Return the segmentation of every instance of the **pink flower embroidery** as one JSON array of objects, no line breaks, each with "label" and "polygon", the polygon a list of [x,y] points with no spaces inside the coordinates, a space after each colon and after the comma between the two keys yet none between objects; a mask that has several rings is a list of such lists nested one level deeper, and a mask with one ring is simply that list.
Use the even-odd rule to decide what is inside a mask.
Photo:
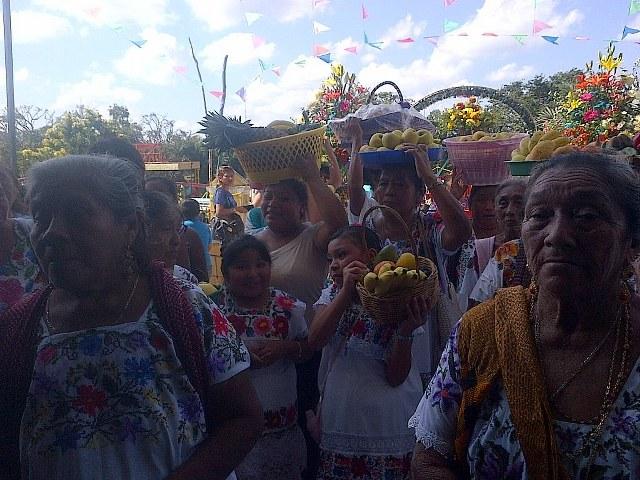
[{"label": "pink flower embroidery", "polygon": [[272,325],[271,324],[271,320],[267,317],[264,316],[257,319],[253,324],[254,330],[257,335],[264,335],[271,330]]},{"label": "pink flower embroidery", "polygon": [[275,300],[275,302],[278,306],[284,310],[289,310],[294,304],[295,303],[293,299],[289,297],[285,296],[277,296]]},{"label": "pink flower embroidery", "polygon": [[39,363],[45,364],[45,365],[49,363],[55,358],[56,352],[57,351],[55,347],[51,346],[47,346],[40,351],[37,358]]},{"label": "pink flower embroidery", "polygon": [[229,325],[225,317],[221,313],[217,311],[213,311],[214,329],[215,333],[219,335],[227,335],[229,331]]},{"label": "pink flower embroidery", "polygon": [[279,316],[274,319],[274,324],[273,324],[275,332],[283,338],[286,338],[288,334],[288,329],[289,327],[288,322],[286,317],[282,316]]},{"label": "pink flower embroidery", "polygon": [[78,395],[72,403],[73,407],[78,408],[86,414],[93,416],[95,416],[98,410],[103,410],[106,406],[106,393],[90,385],[83,385],[78,388]]}]

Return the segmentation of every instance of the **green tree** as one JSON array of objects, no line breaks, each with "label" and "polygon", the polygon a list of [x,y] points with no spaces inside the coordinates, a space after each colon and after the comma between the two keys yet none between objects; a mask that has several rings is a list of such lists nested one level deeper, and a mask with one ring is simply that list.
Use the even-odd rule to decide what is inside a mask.
[{"label": "green tree", "polygon": [[109,118],[106,123],[108,128],[114,135],[125,138],[132,143],[140,143],[143,139],[142,127],[138,123],[130,121],[130,115],[128,107],[115,104],[109,107]]},{"label": "green tree", "polygon": [[175,121],[167,119],[166,116],[161,116],[155,113],[150,113],[152,114],[143,115],[140,122],[142,130],[142,139],[144,143],[166,144],[171,143],[172,139],[175,134]]}]

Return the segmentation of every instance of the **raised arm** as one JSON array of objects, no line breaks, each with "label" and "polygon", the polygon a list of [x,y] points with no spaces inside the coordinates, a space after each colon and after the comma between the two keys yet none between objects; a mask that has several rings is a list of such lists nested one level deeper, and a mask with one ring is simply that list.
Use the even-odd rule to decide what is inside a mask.
[{"label": "raised arm", "polygon": [[325,139],[325,148],[329,162],[329,177],[328,184],[337,189],[342,185],[342,174],[333,148],[330,143],[329,139]]},{"label": "raised arm", "polygon": [[458,478],[452,469],[450,469],[447,460],[437,452],[432,449],[426,449],[422,444],[418,442],[415,447],[411,463],[411,476],[412,480],[455,480]]},{"label": "raised arm", "polygon": [[360,156],[359,151],[363,143],[363,134],[359,119],[351,119],[347,132],[352,143],[352,149],[350,159],[348,178],[349,207],[353,215],[359,216],[365,201],[363,164]]}]

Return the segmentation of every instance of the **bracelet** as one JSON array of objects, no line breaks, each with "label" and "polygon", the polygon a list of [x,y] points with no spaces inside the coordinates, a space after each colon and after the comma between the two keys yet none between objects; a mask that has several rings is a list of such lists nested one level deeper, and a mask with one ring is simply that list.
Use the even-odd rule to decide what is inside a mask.
[{"label": "bracelet", "polygon": [[395,334],[394,332],[393,338],[399,341],[412,341],[414,337],[413,334],[408,335],[410,336],[405,336],[401,335],[396,332]]}]

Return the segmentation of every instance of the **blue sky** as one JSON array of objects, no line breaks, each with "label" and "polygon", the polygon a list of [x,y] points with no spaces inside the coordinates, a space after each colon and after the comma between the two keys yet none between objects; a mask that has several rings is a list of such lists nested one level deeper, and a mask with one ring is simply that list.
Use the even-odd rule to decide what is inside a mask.
[{"label": "blue sky", "polygon": [[[187,40],[191,36],[201,65],[206,92],[221,90],[221,67],[224,54],[229,53],[227,113],[246,114],[258,125],[274,119],[297,117],[329,72],[329,65],[314,57],[314,44],[330,50],[332,58],[357,74],[361,82],[370,87],[383,80],[394,80],[408,97],[417,99],[434,90],[460,84],[497,86],[516,80],[582,66],[587,61],[597,58],[597,51],[606,49],[608,39],[619,39],[625,25],[640,28],[640,15],[629,16],[629,0],[456,0],[448,7],[443,0],[143,0],[13,0],[13,14],[16,103],[37,105],[60,113],[81,103],[105,113],[110,104],[116,103],[128,106],[134,118],[152,111],[177,121],[179,127],[194,131],[203,113],[202,99]],[[625,66],[630,67],[640,54],[639,33],[616,45],[625,55]],[[550,26],[532,37],[534,18]],[[370,42],[384,41],[380,50],[362,44],[365,30]],[[457,22],[460,26],[444,36],[445,21]],[[219,100],[207,92],[208,109],[218,108]],[[259,58],[268,67],[279,67],[280,77],[268,69],[261,73]],[[558,46],[543,40],[540,35],[559,36]],[[331,29],[314,34],[313,21]],[[246,91],[246,104],[234,92],[244,87]],[[261,14],[250,26],[245,14]],[[439,36],[436,46],[424,38],[428,36]],[[522,45],[512,35],[527,34]],[[409,37],[416,40],[410,44],[397,41]],[[369,17],[362,20],[363,4]],[[356,55],[344,49],[356,46]],[[131,42],[145,41],[141,48]],[[500,36],[482,36],[489,32]]]}]

